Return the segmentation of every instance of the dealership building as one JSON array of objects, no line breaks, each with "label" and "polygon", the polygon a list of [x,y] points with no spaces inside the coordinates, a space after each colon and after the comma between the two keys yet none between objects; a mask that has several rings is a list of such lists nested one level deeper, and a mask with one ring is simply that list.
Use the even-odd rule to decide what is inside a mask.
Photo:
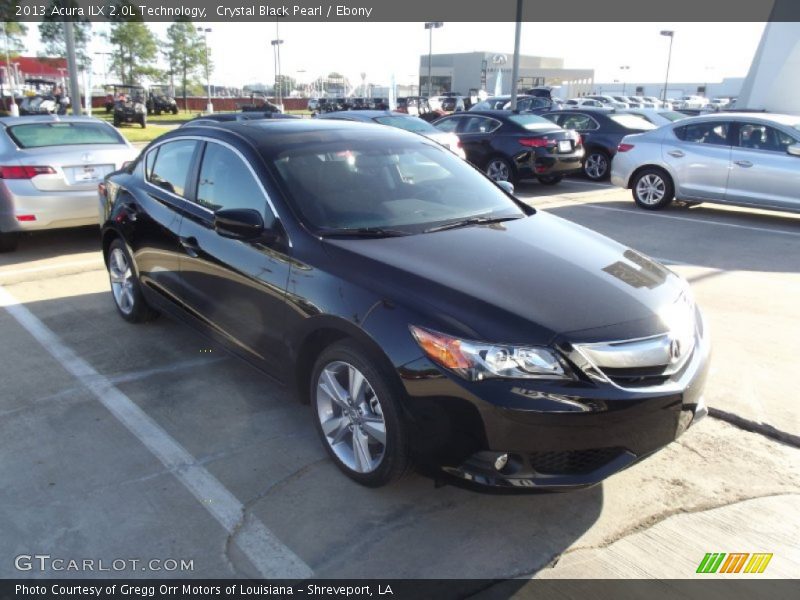
[{"label": "dealership building", "polygon": [[[448,54],[434,54],[430,57],[432,93],[457,92],[469,94],[483,89],[494,95],[499,88],[501,94],[511,94],[513,54],[480,51],[475,52]],[[520,55],[518,87],[520,90],[542,85],[562,88],[556,94],[561,97],[572,97],[590,93],[594,84],[594,69],[564,69],[562,58]],[[420,57],[420,68],[419,77],[421,94],[427,94],[429,55],[425,54]]]}]

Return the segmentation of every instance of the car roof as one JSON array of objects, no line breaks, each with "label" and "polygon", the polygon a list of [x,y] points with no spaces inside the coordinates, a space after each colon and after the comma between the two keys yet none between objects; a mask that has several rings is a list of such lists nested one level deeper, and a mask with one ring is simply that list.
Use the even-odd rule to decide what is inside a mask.
[{"label": "car roof", "polygon": [[703,114],[692,117],[695,120],[704,120],[757,119],[774,122],[782,125],[795,127],[800,123],[800,116],[775,113],[731,111],[732,112],[719,112]]},{"label": "car roof", "polygon": [[397,128],[387,127],[377,127],[373,124],[339,119],[318,119],[267,119],[225,122],[213,125],[202,124],[193,126],[188,124],[164,135],[160,140],[166,141],[170,138],[191,135],[193,129],[211,137],[222,137],[229,133],[243,140],[263,154],[272,155],[295,146],[308,146],[341,140],[355,140],[373,138],[377,136],[401,136],[407,140],[419,139],[418,135]]},{"label": "car roof", "polygon": [[339,117],[350,117],[359,120],[371,120],[377,117],[392,116],[396,117],[409,118],[413,119],[418,117],[411,116],[405,113],[395,112],[387,110],[360,110],[358,111],[336,111],[322,115],[317,118],[328,119]]}]

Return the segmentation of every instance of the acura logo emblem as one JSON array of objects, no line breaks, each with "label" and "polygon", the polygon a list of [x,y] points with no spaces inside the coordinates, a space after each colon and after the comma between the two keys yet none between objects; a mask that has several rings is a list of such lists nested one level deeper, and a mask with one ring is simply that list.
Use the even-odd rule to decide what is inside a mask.
[{"label": "acura logo emblem", "polygon": [[671,339],[669,347],[669,356],[671,361],[674,362],[680,358],[681,354],[681,345],[679,339]]},{"label": "acura logo emblem", "polygon": [[89,162],[94,159],[93,158],[92,154],[88,153],[84,153],[81,157],[81,159],[85,162]]},{"label": "acura logo emblem", "polygon": [[505,65],[507,62],[507,56],[504,54],[497,54],[492,57],[492,60],[493,64],[498,65]]}]

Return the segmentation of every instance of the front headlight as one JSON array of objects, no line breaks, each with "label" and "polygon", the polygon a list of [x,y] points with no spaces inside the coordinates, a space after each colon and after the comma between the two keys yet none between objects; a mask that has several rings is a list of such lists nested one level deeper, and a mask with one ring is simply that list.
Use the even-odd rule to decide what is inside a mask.
[{"label": "front headlight", "polygon": [[410,331],[417,342],[428,357],[436,363],[454,372],[467,380],[477,381],[489,378],[555,379],[573,379],[562,360],[550,349],[543,347],[519,347],[484,343],[460,339],[411,325]]}]

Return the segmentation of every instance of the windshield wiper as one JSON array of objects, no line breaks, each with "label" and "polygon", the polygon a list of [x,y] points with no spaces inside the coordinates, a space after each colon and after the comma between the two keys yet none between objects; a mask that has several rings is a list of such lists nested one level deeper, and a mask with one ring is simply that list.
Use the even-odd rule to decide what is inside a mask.
[{"label": "windshield wiper", "polygon": [[348,228],[324,230],[319,233],[323,237],[349,237],[372,238],[395,237],[410,235],[408,232],[397,230],[378,227],[363,227],[359,228]]},{"label": "windshield wiper", "polygon": [[501,217],[473,217],[447,223],[424,230],[424,233],[429,233],[462,227],[495,223],[522,218],[522,216],[505,216]]}]

